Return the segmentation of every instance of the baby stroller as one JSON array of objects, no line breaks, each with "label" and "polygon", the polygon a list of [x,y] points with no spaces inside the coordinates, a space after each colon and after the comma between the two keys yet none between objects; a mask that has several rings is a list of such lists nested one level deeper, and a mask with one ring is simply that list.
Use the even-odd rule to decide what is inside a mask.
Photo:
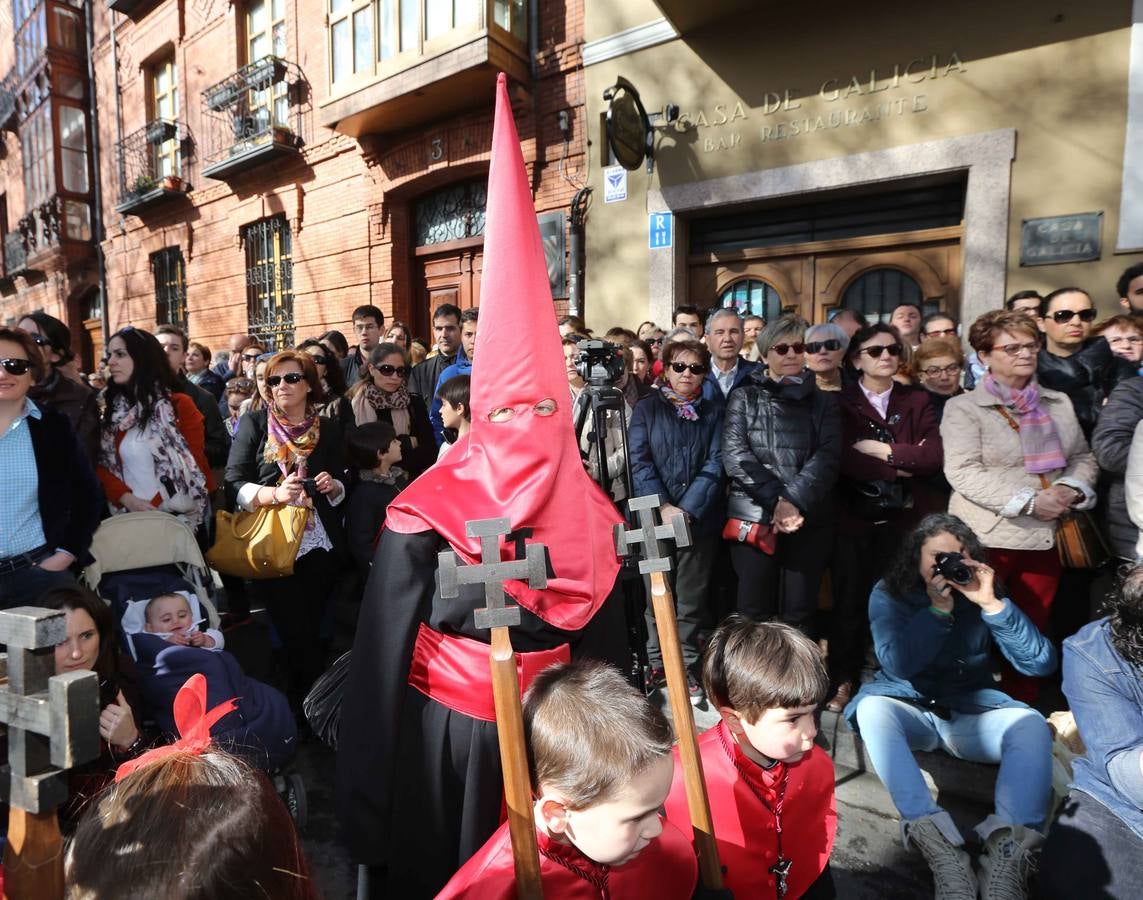
[{"label": "baby stroller", "polygon": [[[221,589],[221,579],[208,565],[190,527],[172,515],[157,510],[124,514],[104,520],[95,534],[90,551],[95,560],[84,570],[83,580],[111,606],[118,637],[133,660],[140,660],[139,648],[123,631],[123,617],[130,601],[149,599],[161,593],[184,591],[193,595],[210,628],[218,629],[220,621],[215,600]],[[146,691],[156,711],[155,722],[164,730],[174,730],[169,711],[175,693],[190,672],[181,670],[191,656],[210,665],[208,689],[228,694],[211,698],[214,703],[240,696],[240,708],[219,721],[211,731],[220,744],[242,755],[269,775],[299,828],[304,826],[308,814],[304,781],[299,773],[283,771],[297,745],[293,719],[284,697],[272,687],[245,677],[239,665],[227,654],[186,654],[187,647],[168,646],[155,635],[145,635],[151,639],[144,661],[151,664],[162,662],[156,672],[159,690],[170,694],[169,702],[156,701],[154,691]],[[276,748],[270,753],[242,751],[255,746],[260,733],[268,735],[265,746]],[[157,660],[156,642],[164,658]]]}]

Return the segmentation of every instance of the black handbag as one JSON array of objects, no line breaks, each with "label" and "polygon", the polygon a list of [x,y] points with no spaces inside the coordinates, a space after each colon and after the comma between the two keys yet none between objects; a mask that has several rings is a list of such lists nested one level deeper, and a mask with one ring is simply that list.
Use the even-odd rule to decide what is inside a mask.
[{"label": "black handbag", "polygon": [[866,481],[847,480],[846,485],[848,489],[850,510],[857,517],[873,521],[883,520],[901,511],[912,508],[913,498],[909,484],[903,480],[891,482],[882,480]]},{"label": "black handbag", "polygon": [[331,667],[316,680],[303,702],[303,711],[307,721],[316,736],[333,749],[337,748],[342,701],[350,667],[352,651],[347,651],[334,662]]}]

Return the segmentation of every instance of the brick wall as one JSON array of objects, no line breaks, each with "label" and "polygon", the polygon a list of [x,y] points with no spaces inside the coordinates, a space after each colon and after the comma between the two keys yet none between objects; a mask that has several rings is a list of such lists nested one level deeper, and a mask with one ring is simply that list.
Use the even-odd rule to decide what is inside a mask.
[{"label": "brick wall", "polygon": [[[173,52],[177,64],[181,117],[197,142],[205,132],[200,93],[238,68],[238,22],[244,6],[224,0],[163,1],[137,23],[116,17],[118,80],[111,62],[110,20],[103,4],[97,4],[95,65],[104,161],[101,174],[105,196],[107,281],[111,327],[154,325],[154,288],[149,255],[165,246],[180,245],[185,258],[190,332],[211,347],[224,347],[228,333],[246,331],[245,255],[239,241],[240,228],[265,216],[284,212],[292,230],[295,336],[298,341],[335,326],[348,332],[351,308],[371,301],[392,317],[413,320],[417,286],[410,214],[415,199],[446,184],[486,174],[491,135],[492,94],[485,107],[395,135],[367,136],[358,141],[320,126],[317,111],[329,92],[323,2],[287,4],[288,53],[305,74],[311,93],[305,124],[305,146],[298,159],[251,169],[224,183],[201,176],[201,151],[183,171],[194,188],[185,199],[168,201],[136,216],[114,212],[120,188],[114,150],[119,137],[143,126],[147,119],[148,63]],[[581,60],[583,0],[541,0],[538,77],[514,107],[524,153],[532,171],[537,213],[566,208],[579,183],[585,183],[585,124]],[[559,111],[569,112],[572,128],[567,146],[559,128]],[[442,139],[442,159],[431,160],[434,139]],[[120,129],[115,122],[115,91],[122,108]]]}]

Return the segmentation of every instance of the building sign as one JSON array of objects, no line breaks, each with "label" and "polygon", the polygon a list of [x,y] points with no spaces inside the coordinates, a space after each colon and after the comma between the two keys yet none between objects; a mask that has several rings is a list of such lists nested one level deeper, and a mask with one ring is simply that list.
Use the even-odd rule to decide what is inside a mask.
[{"label": "building sign", "polygon": [[1092,212],[1061,216],[1027,219],[1022,222],[1020,266],[1030,266],[1092,261],[1101,259],[1103,212]]},{"label": "building sign", "polygon": [[649,213],[649,249],[666,249],[673,247],[673,214],[669,212]]},{"label": "building sign", "polygon": [[628,183],[627,170],[622,165],[608,166],[603,170],[604,184],[604,203],[626,201],[628,194]]}]

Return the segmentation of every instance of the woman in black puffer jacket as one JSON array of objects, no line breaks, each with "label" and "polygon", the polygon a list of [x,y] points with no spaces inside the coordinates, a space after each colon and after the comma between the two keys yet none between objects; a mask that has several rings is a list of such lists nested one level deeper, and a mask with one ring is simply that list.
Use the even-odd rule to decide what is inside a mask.
[{"label": "woman in black puffer jacket", "polygon": [[731,545],[731,557],[738,579],[738,611],[758,621],[778,618],[812,636],[820,582],[833,540],[831,495],[839,473],[842,442],[840,416],[835,398],[818,390],[812,373],[803,371],[805,322],[796,316],[784,316],[766,327],[756,343],[767,370],[753,373],[739,389],[730,394],[724,423],[723,462],[731,481],[727,517],[772,528],[776,533],[772,556],[742,540]]},{"label": "woman in black puffer jacket", "polygon": [[[721,448],[722,404],[702,398],[702,385],[710,366],[710,351],[697,340],[675,341],[663,348],[664,374],[652,392],[636,404],[629,427],[633,497],[658,494],[664,523],[675,515],[684,514],[691,524],[692,546],[678,550],[670,575],[677,609],[678,629],[692,702],[699,703],[703,697],[699,672],[699,632],[707,617],[707,597],[721,529],[725,518]],[[652,670],[652,686],[662,678],[662,660],[653,617],[648,606],[648,655]]]}]

